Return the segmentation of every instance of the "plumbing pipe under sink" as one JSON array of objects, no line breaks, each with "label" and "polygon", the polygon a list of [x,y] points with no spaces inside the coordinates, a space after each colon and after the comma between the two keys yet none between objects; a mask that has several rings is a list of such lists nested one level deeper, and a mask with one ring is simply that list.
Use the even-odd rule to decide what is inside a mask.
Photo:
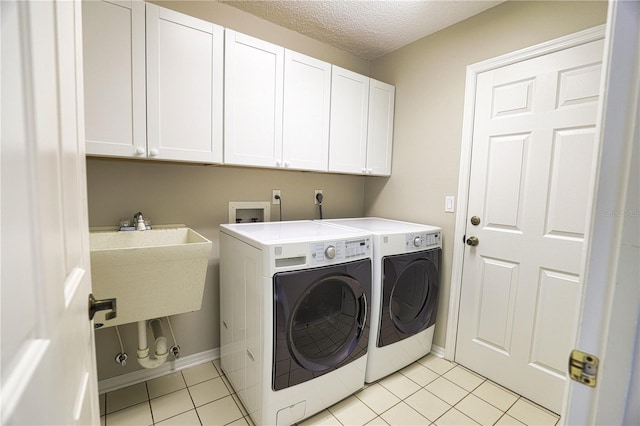
[{"label": "plumbing pipe under sink", "polygon": [[154,340],[155,352],[153,357],[150,357],[149,353],[149,349],[147,341],[146,320],[138,321],[138,345],[137,356],[138,362],[142,367],[150,369],[159,367],[165,362],[169,353],[167,346],[167,340],[163,333],[161,325],[161,320],[156,318],[149,321]]}]

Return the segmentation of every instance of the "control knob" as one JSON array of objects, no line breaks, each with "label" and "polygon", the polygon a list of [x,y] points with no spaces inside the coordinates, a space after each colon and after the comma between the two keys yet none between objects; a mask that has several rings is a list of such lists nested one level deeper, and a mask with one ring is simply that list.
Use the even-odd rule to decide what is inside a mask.
[{"label": "control knob", "polygon": [[331,245],[330,245],[326,247],[325,252],[325,256],[329,259],[334,259],[336,254],[336,250],[335,246]]},{"label": "control knob", "polygon": [[422,245],[422,241],[421,237],[418,236],[414,238],[413,242],[415,247],[420,247]]}]

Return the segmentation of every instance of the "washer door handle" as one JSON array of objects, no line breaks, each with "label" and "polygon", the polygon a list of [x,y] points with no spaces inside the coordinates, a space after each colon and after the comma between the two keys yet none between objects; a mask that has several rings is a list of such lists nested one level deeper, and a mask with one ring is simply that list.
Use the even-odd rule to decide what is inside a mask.
[{"label": "washer door handle", "polygon": [[358,319],[358,324],[360,332],[361,333],[365,326],[366,325],[367,309],[366,297],[364,293],[360,296],[359,301],[360,310],[359,308],[360,315]]}]

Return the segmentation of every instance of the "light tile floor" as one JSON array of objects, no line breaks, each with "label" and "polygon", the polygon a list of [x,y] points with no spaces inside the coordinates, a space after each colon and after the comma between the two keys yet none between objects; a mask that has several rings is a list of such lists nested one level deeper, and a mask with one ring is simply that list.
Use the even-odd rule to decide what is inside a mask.
[{"label": "light tile floor", "polygon": [[[458,365],[430,354],[398,372],[367,386],[357,393],[302,422],[299,426],[318,425],[549,425],[555,425],[560,421],[558,416]],[[216,360],[145,382],[100,395],[101,422],[102,426],[137,425],[254,425]]]}]

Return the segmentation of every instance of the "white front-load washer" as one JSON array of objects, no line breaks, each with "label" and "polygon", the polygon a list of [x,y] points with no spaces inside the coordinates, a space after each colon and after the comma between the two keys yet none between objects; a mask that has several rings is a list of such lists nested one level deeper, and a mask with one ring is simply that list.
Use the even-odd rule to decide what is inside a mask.
[{"label": "white front-load washer", "polygon": [[372,272],[372,240],[369,232],[312,221],[294,221],[220,225],[220,236],[221,366],[251,417],[257,425],[289,425],[315,414],[363,388],[366,368],[370,315]]},{"label": "white front-load washer", "polygon": [[367,360],[366,382],[370,383],[397,371],[422,357],[431,351],[438,301],[442,244],[441,231],[439,227],[372,217],[364,218],[325,220],[322,223],[330,223],[370,232],[373,236],[373,276],[371,326]]}]

